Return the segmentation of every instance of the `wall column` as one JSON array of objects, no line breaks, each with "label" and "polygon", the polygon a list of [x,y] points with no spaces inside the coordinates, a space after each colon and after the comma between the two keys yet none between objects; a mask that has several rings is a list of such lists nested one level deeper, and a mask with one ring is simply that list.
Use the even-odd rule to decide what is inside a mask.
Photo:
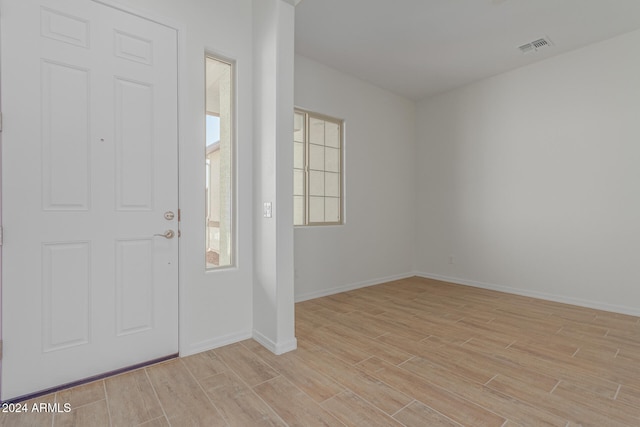
[{"label": "wall column", "polygon": [[[254,238],[253,335],[256,340],[277,355],[293,350],[297,347],[294,325],[293,199],[293,153],[292,142],[293,120],[294,24],[294,5],[286,0],[253,0],[254,94]],[[272,213],[271,218],[262,216],[264,203],[271,203]]]}]

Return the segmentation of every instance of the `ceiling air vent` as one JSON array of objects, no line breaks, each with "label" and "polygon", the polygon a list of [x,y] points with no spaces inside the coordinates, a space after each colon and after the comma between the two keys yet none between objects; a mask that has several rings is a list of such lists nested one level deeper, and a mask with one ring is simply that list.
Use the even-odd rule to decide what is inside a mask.
[{"label": "ceiling air vent", "polygon": [[525,54],[529,53],[536,52],[541,49],[550,47],[552,44],[548,37],[546,38],[542,38],[538,39],[526,44],[519,46],[520,51]]}]

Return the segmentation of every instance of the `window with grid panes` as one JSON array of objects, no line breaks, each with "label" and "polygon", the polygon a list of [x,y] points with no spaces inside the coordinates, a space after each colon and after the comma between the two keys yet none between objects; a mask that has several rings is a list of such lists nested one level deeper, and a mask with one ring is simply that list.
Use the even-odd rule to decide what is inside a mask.
[{"label": "window with grid panes", "polygon": [[341,120],[302,110],[295,110],[294,118],[294,225],[334,225],[342,223],[342,129],[343,122]]}]

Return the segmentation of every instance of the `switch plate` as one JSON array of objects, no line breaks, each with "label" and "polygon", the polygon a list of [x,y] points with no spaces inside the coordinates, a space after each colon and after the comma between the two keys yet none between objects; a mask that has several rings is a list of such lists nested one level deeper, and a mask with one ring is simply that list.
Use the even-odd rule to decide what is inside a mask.
[{"label": "switch plate", "polygon": [[266,218],[271,218],[272,216],[272,203],[270,202],[264,202],[263,207],[263,216]]}]

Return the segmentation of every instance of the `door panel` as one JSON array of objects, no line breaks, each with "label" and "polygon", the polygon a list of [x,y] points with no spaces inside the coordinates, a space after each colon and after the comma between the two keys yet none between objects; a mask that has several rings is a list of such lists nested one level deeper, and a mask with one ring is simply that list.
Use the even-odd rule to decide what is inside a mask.
[{"label": "door panel", "polygon": [[154,156],[153,135],[153,87],[144,84],[128,81],[118,78],[115,83],[116,89],[116,102],[115,109],[116,131],[115,140],[116,150],[117,210],[151,210],[153,206],[153,161]]},{"label": "door panel", "polygon": [[153,325],[153,274],[153,242],[151,238],[141,240],[121,240],[116,243],[116,279],[117,293],[116,297],[117,331],[118,336],[130,334],[152,329]]},{"label": "door panel", "polygon": [[90,166],[89,148],[86,143],[89,129],[88,113],[90,109],[89,98],[89,71],[75,67],[43,61],[42,66],[42,126],[43,174],[43,209],[48,210],[89,210]]},{"label": "door panel", "polygon": [[2,214],[5,237],[2,256],[2,305],[3,349],[1,398],[6,400],[176,353],[177,349],[178,240],[160,236],[167,230],[178,231],[177,219],[165,220],[164,212],[178,210],[177,166],[177,31],[91,0],[4,0],[1,4],[1,87],[4,122],[2,137]]},{"label": "door panel", "polygon": [[43,291],[42,306],[44,319],[43,351],[47,352],[69,348],[89,343],[90,319],[90,291],[91,287],[90,242],[43,244],[42,256],[43,282]]}]

